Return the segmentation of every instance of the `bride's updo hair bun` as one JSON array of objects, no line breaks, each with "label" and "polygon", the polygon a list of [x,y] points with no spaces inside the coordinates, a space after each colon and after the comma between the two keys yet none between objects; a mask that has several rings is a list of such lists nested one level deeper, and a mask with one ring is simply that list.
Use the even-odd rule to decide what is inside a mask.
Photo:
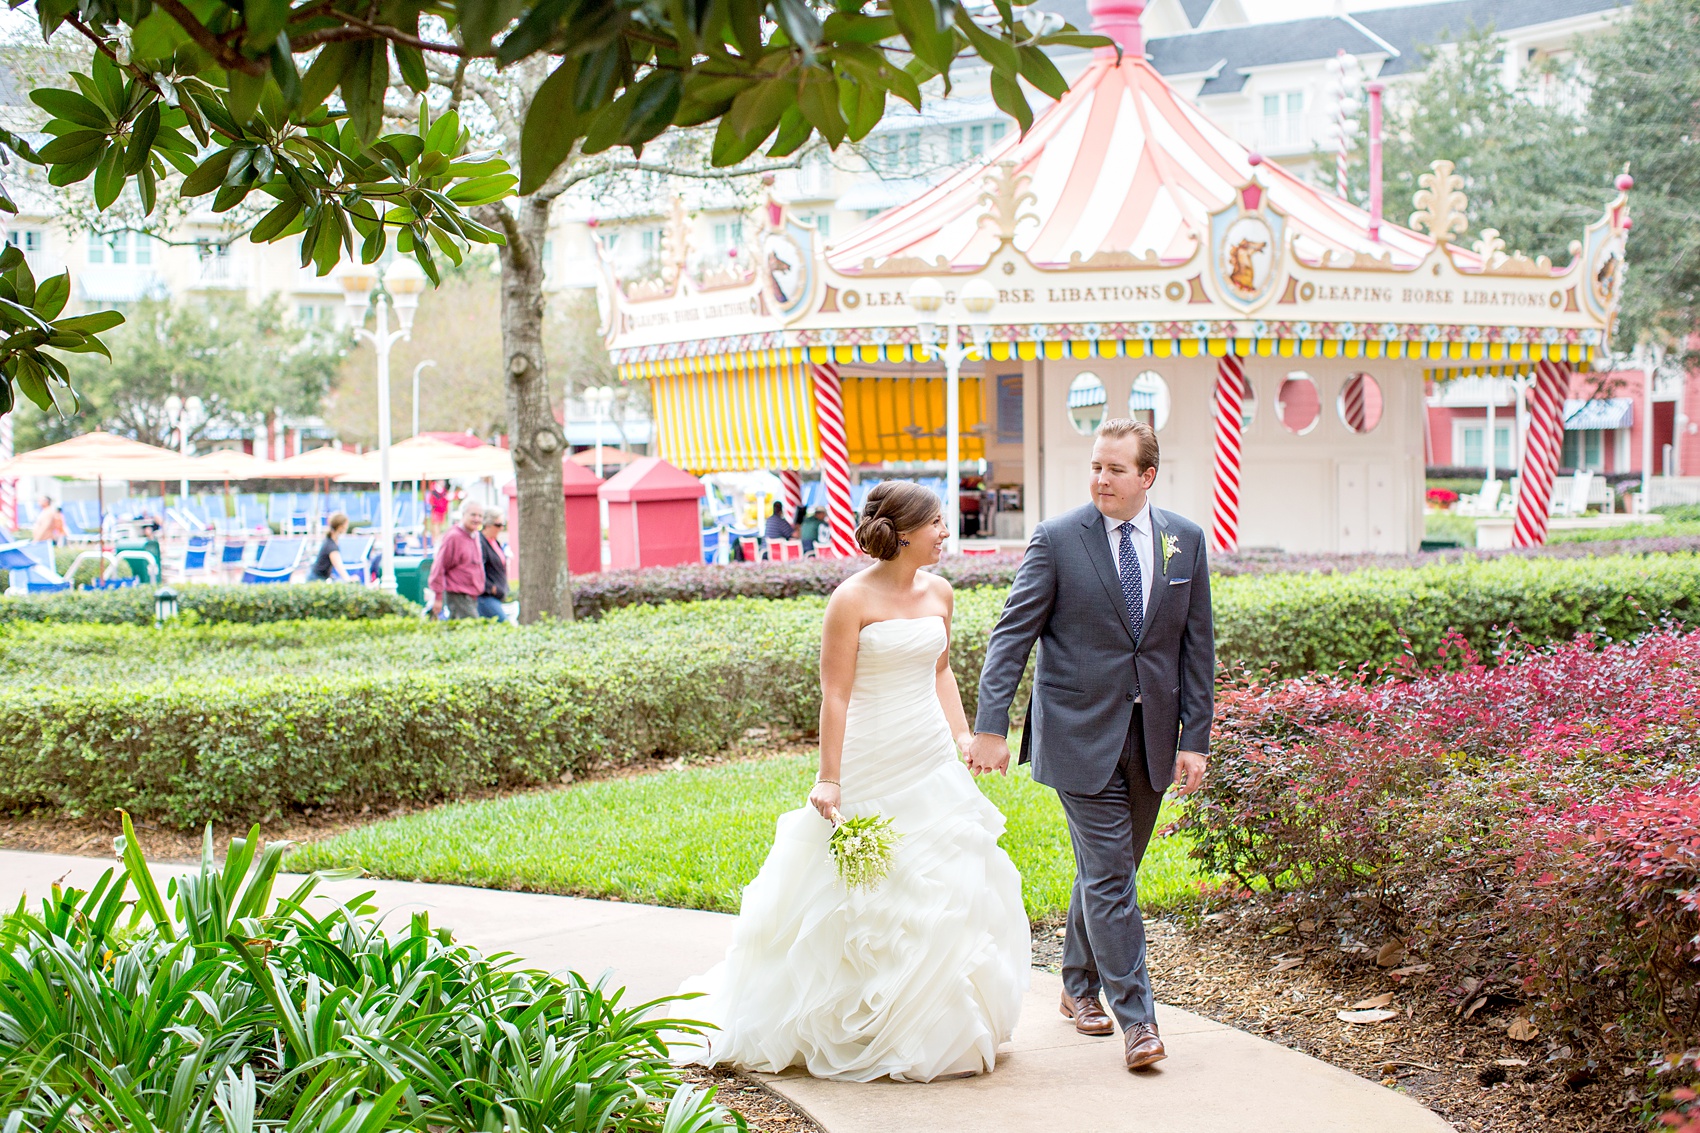
[{"label": "bride's updo hair bun", "polygon": [[858,544],[866,554],[882,560],[896,559],[901,549],[901,537],[931,523],[941,510],[937,496],[913,481],[894,480],[880,483],[870,490],[862,508],[855,534]]}]

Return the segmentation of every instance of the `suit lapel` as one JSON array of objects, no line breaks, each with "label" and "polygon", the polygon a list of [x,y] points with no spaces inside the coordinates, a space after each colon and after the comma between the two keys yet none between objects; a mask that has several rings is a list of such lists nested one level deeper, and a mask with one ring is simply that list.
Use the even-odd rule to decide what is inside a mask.
[{"label": "suit lapel", "polygon": [[1108,543],[1108,536],[1102,515],[1094,506],[1089,517],[1083,524],[1081,533],[1088,555],[1096,570],[1107,595],[1118,612],[1121,622],[1130,640],[1134,639],[1133,629]]},{"label": "suit lapel", "polygon": [[[1154,576],[1150,599],[1146,606],[1144,622],[1147,627],[1154,623],[1168,588],[1168,574],[1162,553],[1162,539],[1167,530],[1167,521],[1164,513],[1153,507],[1149,510],[1152,521],[1152,559]],[[1142,631],[1141,640],[1142,645],[1146,635]]]}]

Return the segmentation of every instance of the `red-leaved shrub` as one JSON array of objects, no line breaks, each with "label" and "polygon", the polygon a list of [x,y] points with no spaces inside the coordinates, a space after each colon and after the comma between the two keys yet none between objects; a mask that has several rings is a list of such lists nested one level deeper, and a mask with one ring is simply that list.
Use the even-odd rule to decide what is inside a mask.
[{"label": "red-leaved shrub", "polygon": [[1454,639],[1456,670],[1415,669],[1377,680],[1318,675],[1272,684],[1243,682],[1222,694],[1211,779],[1182,822],[1196,837],[1196,854],[1211,868],[1309,900],[1333,901],[1346,891],[1371,895],[1394,929],[1455,982],[1490,980],[1530,999],[1583,1050],[1615,1056],[1694,1046],[1700,1035],[1700,633],[1667,631],[1627,644],[1601,646],[1588,639],[1483,664]]}]

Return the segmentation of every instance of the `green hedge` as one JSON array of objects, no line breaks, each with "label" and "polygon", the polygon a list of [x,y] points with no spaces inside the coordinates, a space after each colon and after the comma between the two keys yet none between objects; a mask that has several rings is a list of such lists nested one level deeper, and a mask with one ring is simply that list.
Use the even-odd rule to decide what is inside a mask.
[{"label": "green hedge", "polygon": [[1398,664],[1408,649],[1420,665],[1439,664],[1438,652],[1450,631],[1461,633],[1478,653],[1491,658],[1510,627],[1526,642],[1566,641],[1582,632],[1618,639],[1637,636],[1664,619],[1700,624],[1700,557],[1690,554],[1571,559],[1497,559],[1405,570],[1358,572],[1344,575],[1280,574],[1215,582],[1213,593],[1218,655],[1224,665],[1270,670],[1279,677],[1363,665],[1373,668]]},{"label": "green hedge", "polygon": [[[817,720],[819,627],[823,598],[749,599],[620,609],[597,622],[516,628],[381,620],[358,625],[187,626],[160,631],[107,627],[13,627],[0,634],[0,810],[102,811],[118,806],[178,824],[268,817],[301,806],[374,807],[455,796],[475,789],[543,784],[599,764],[722,750],[755,724],[808,733]],[[1449,628],[1455,627],[1485,655],[1494,652],[1496,627],[1514,624],[1532,641],[1567,639],[1585,630],[1629,638],[1663,617],[1700,622],[1700,558],[1684,555],[1592,560],[1505,560],[1409,570],[1223,579],[1215,586],[1218,647],[1223,662],[1291,674],[1343,666],[1397,664],[1405,654],[1404,633],[1421,663],[1433,663]],[[970,715],[974,712],[977,676],[1005,591],[987,588],[961,593],[951,659]],[[55,670],[49,657],[57,631],[66,660]]]},{"label": "green hedge", "polygon": [[[261,623],[303,619],[364,619],[417,612],[419,608],[401,597],[372,587],[340,583],[283,583],[258,585],[176,585],[180,612],[190,612],[207,622]],[[154,622],[155,587],[139,585],[110,591],[72,591],[49,595],[0,597],[0,624],[11,622],[91,623],[144,625]]]}]

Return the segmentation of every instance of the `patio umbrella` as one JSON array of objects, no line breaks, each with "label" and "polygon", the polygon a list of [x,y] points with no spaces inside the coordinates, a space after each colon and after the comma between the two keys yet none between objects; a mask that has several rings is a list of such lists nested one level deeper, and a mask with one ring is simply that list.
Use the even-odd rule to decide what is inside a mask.
[{"label": "patio umbrella", "polygon": [[99,537],[100,550],[104,553],[104,480],[143,481],[177,479],[185,463],[179,453],[96,430],[57,444],[26,452],[0,464],[0,479],[43,476],[97,481],[97,506],[101,519]]},{"label": "patio umbrella", "polygon": [[[420,479],[458,479],[513,475],[513,461],[508,450],[484,444],[470,447],[422,436],[391,445],[389,479],[393,482]],[[335,478],[343,482],[376,483],[379,478],[379,452],[363,453],[358,467]]]},{"label": "patio umbrella", "polygon": [[350,451],[324,446],[303,452],[281,461],[269,463],[265,474],[267,478],[315,479],[336,479],[346,473],[361,467],[362,457]]},{"label": "patio umbrella", "polygon": [[187,474],[178,478],[194,481],[228,481],[270,478],[278,464],[239,450],[214,450],[189,459],[183,464]]},{"label": "patio umbrella", "polygon": [[598,451],[600,451],[601,461],[604,465],[625,465],[642,458],[640,454],[609,446],[596,446],[573,454],[569,457],[573,462],[588,467],[594,467],[597,462]]}]

